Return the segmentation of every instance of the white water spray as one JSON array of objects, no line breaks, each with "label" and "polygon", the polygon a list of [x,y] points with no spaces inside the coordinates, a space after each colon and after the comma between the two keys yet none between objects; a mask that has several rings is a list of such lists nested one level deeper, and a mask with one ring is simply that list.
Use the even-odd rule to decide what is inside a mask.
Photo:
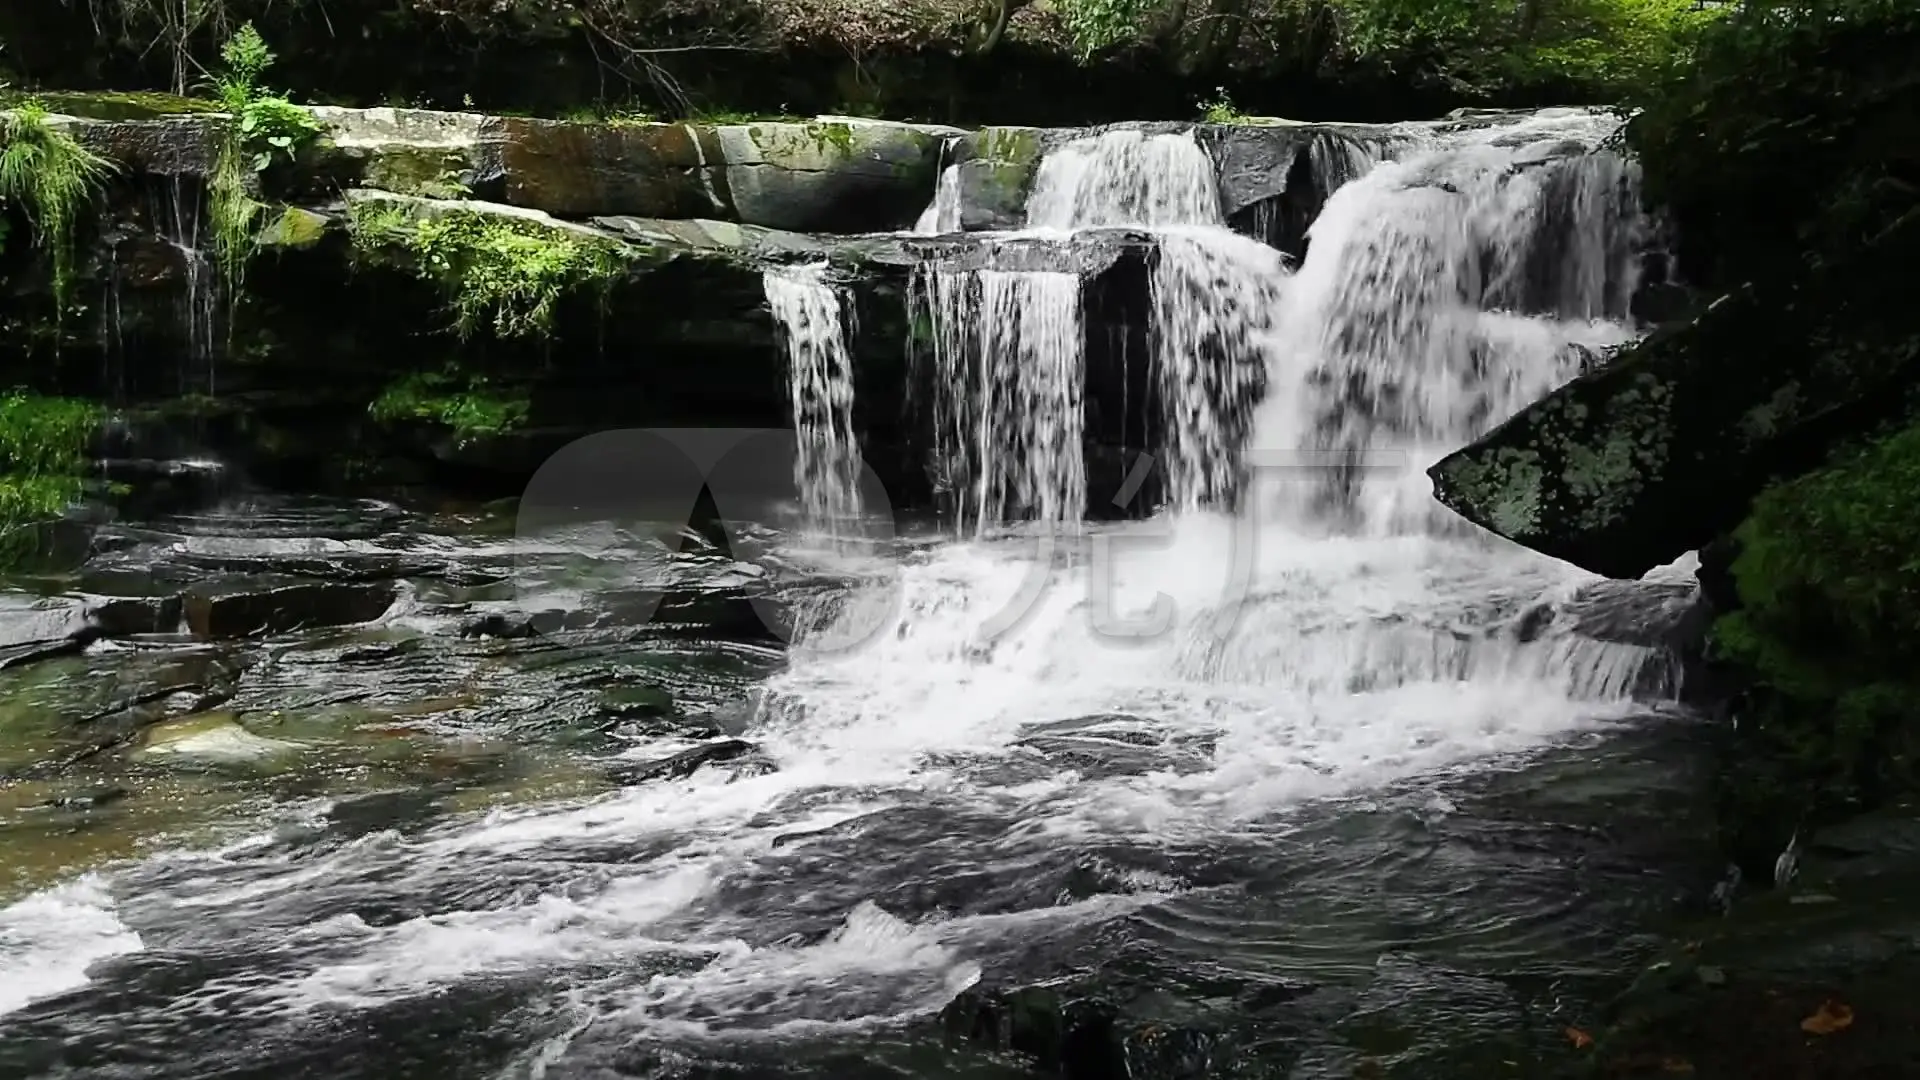
[{"label": "white water spray", "polygon": [[1282,313],[1288,343],[1271,370],[1272,381],[1256,427],[1255,446],[1266,452],[1321,450],[1353,458],[1397,454],[1405,467],[1384,472],[1337,463],[1324,470],[1322,484],[1287,484],[1268,511],[1295,522],[1330,521],[1376,534],[1464,530],[1431,501],[1424,468],[1578,372],[1583,347],[1612,345],[1633,336],[1626,317],[1639,224],[1632,169],[1611,155],[1593,153],[1616,121],[1584,112],[1555,112],[1503,127],[1467,132],[1379,167],[1337,191],[1311,229],[1308,259],[1290,283]]},{"label": "white water spray", "polygon": [[917,317],[933,330],[931,357],[936,457],[963,534],[975,534],[1021,515],[1052,526],[1076,527],[1085,512],[1086,484],[1082,449],[1084,373],[1079,279],[1066,273],[947,269],[930,265],[917,273],[911,295]]},{"label": "white water spray", "polygon": [[764,290],[787,349],[790,399],[797,445],[795,476],[809,528],[828,535],[838,535],[840,527],[861,513],[861,459],[853,423],[855,389],[851,345],[852,320],[845,298],[825,280],[823,264],[771,269],[763,274]]}]

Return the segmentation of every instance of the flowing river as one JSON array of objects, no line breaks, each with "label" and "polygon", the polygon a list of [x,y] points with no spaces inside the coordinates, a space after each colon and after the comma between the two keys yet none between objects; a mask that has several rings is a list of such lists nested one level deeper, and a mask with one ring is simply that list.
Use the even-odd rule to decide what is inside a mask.
[{"label": "flowing river", "polygon": [[[1080,447],[1081,309],[1069,274],[926,267],[918,284],[937,349],[934,409],[953,512],[937,521],[882,521],[858,488],[847,333],[829,282],[803,268],[769,276],[769,300],[790,335],[800,519],[732,523],[727,545],[667,522],[537,533],[508,508],[327,501],[235,493],[208,510],[107,527],[79,568],[18,578],[1,600],[14,623],[61,619],[72,598],[231,580],[397,581],[399,600],[373,623],[328,630],[287,627],[221,644],[160,630],[0,672],[0,1076],[68,1077],[1480,1077],[1548,1075],[1572,1018],[1634,962],[1644,921],[1699,885],[1701,739],[1668,644],[1694,600],[1685,564],[1632,583],[1608,582],[1480,534],[1431,503],[1423,469],[1636,332],[1627,311],[1641,234],[1632,169],[1602,148],[1613,121],[1581,111],[1457,128],[1409,126],[1345,169],[1298,265],[1223,226],[1204,154],[1188,135],[1115,130],[1055,150],[1041,166],[1022,239],[1120,225],[1156,233],[1154,363],[1166,425],[1161,510],[1141,520],[1093,525]],[[1099,1007],[1043,1050],[1008,1043],[1009,993],[1032,987]],[[779,604],[799,628],[790,647],[747,615],[747,597]],[[553,616],[538,632],[505,633],[532,611]]]}]

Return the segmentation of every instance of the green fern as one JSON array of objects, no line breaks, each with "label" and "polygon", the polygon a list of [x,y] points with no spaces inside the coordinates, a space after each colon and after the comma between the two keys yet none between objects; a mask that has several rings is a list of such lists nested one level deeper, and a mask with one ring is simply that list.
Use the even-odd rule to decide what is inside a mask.
[{"label": "green fern", "polygon": [[73,286],[75,261],[74,238],[80,211],[94,196],[114,167],[109,161],[79,144],[70,134],[53,125],[46,110],[30,103],[0,117],[0,201],[17,206],[32,224],[37,244],[47,249],[52,264],[54,295],[63,312]]}]

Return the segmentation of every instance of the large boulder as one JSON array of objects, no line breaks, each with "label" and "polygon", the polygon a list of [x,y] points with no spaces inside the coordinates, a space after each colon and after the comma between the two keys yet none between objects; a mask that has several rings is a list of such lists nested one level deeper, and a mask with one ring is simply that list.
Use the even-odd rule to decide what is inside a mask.
[{"label": "large boulder", "polygon": [[1920,330],[1905,283],[1920,246],[1920,219],[1911,214],[1852,260],[1808,274],[1803,280],[1741,289],[1715,302],[1690,322],[1665,328],[1544,398],[1431,469],[1436,495],[1444,504],[1495,533],[1606,576],[1635,577],[1708,543],[1741,521],[1754,495],[1775,478],[1795,475],[1821,462],[1836,441],[1868,429],[1911,408],[1910,388],[1920,370]]}]

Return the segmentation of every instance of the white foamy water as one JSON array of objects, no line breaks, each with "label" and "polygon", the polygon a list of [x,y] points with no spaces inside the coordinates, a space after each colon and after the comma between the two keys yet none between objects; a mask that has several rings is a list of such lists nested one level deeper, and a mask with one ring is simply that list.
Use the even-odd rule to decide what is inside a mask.
[{"label": "white foamy water", "polygon": [[1028,229],[1071,229],[1105,226],[1180,224],[1217,221],[1221,217],[1216,177],[1211,160],[1196,144],[1191,133],[1151,134],[1120,128],[1086,139],[1077,139],[1047,154],[1037,169],[1027,209]]},{"label": "white foamy water", "polygon": [[1466,528],[1432,502],[1425,468],[1578,372],[1585,348],[1605,347],[1633,337],[1627,314],[1639,229],[1635,175],[1629,164],[1594,150],[1618,121],[1585,112],[1542,113],[1517,124],[1454,135],[1385,163],[1336,191],[1311,229],[1308,259],[1288,284],[1281,320],[1288,340],[1270,369],[1273,382],[1256,422],[1255,449],[1283,455],[1307,449],[1401,464],[1385,469],[1330,469],[1323,484],[1290,484],[1269,513],[1300,521],[1332,517],[1368,533],[1456,531]]},{"label": "white foamy water", "polygon": [[851,343],[854,328],[846,299],[825,280],[825,264],[769,269],[763,275],[766,297],[787,349],[789,390],[797,447],[794,469],[806,519],[811,528],[831,534],[861,512],[861,460],[853,420],[855,390]]},{"label": "white foamy water", "polygon": [[142,950],[142,938],[119,920],[103,878],[89,874],[73,881],[38,892],[0,910],[0,1016],[40,1000],[87,985],[89,968],[97,961]]},{"label": "white foamy water", "polygon": [[1068,525],[1079,521],[1085,512],[1086,486],[1082,448],[1084,368],[1079,279],[1066,273],[944,269],[936,265],[921,269],[913,285],[913,303],[931,330],[935,457],[953,499],[961,532],[977,532],[1012,518]]}]

